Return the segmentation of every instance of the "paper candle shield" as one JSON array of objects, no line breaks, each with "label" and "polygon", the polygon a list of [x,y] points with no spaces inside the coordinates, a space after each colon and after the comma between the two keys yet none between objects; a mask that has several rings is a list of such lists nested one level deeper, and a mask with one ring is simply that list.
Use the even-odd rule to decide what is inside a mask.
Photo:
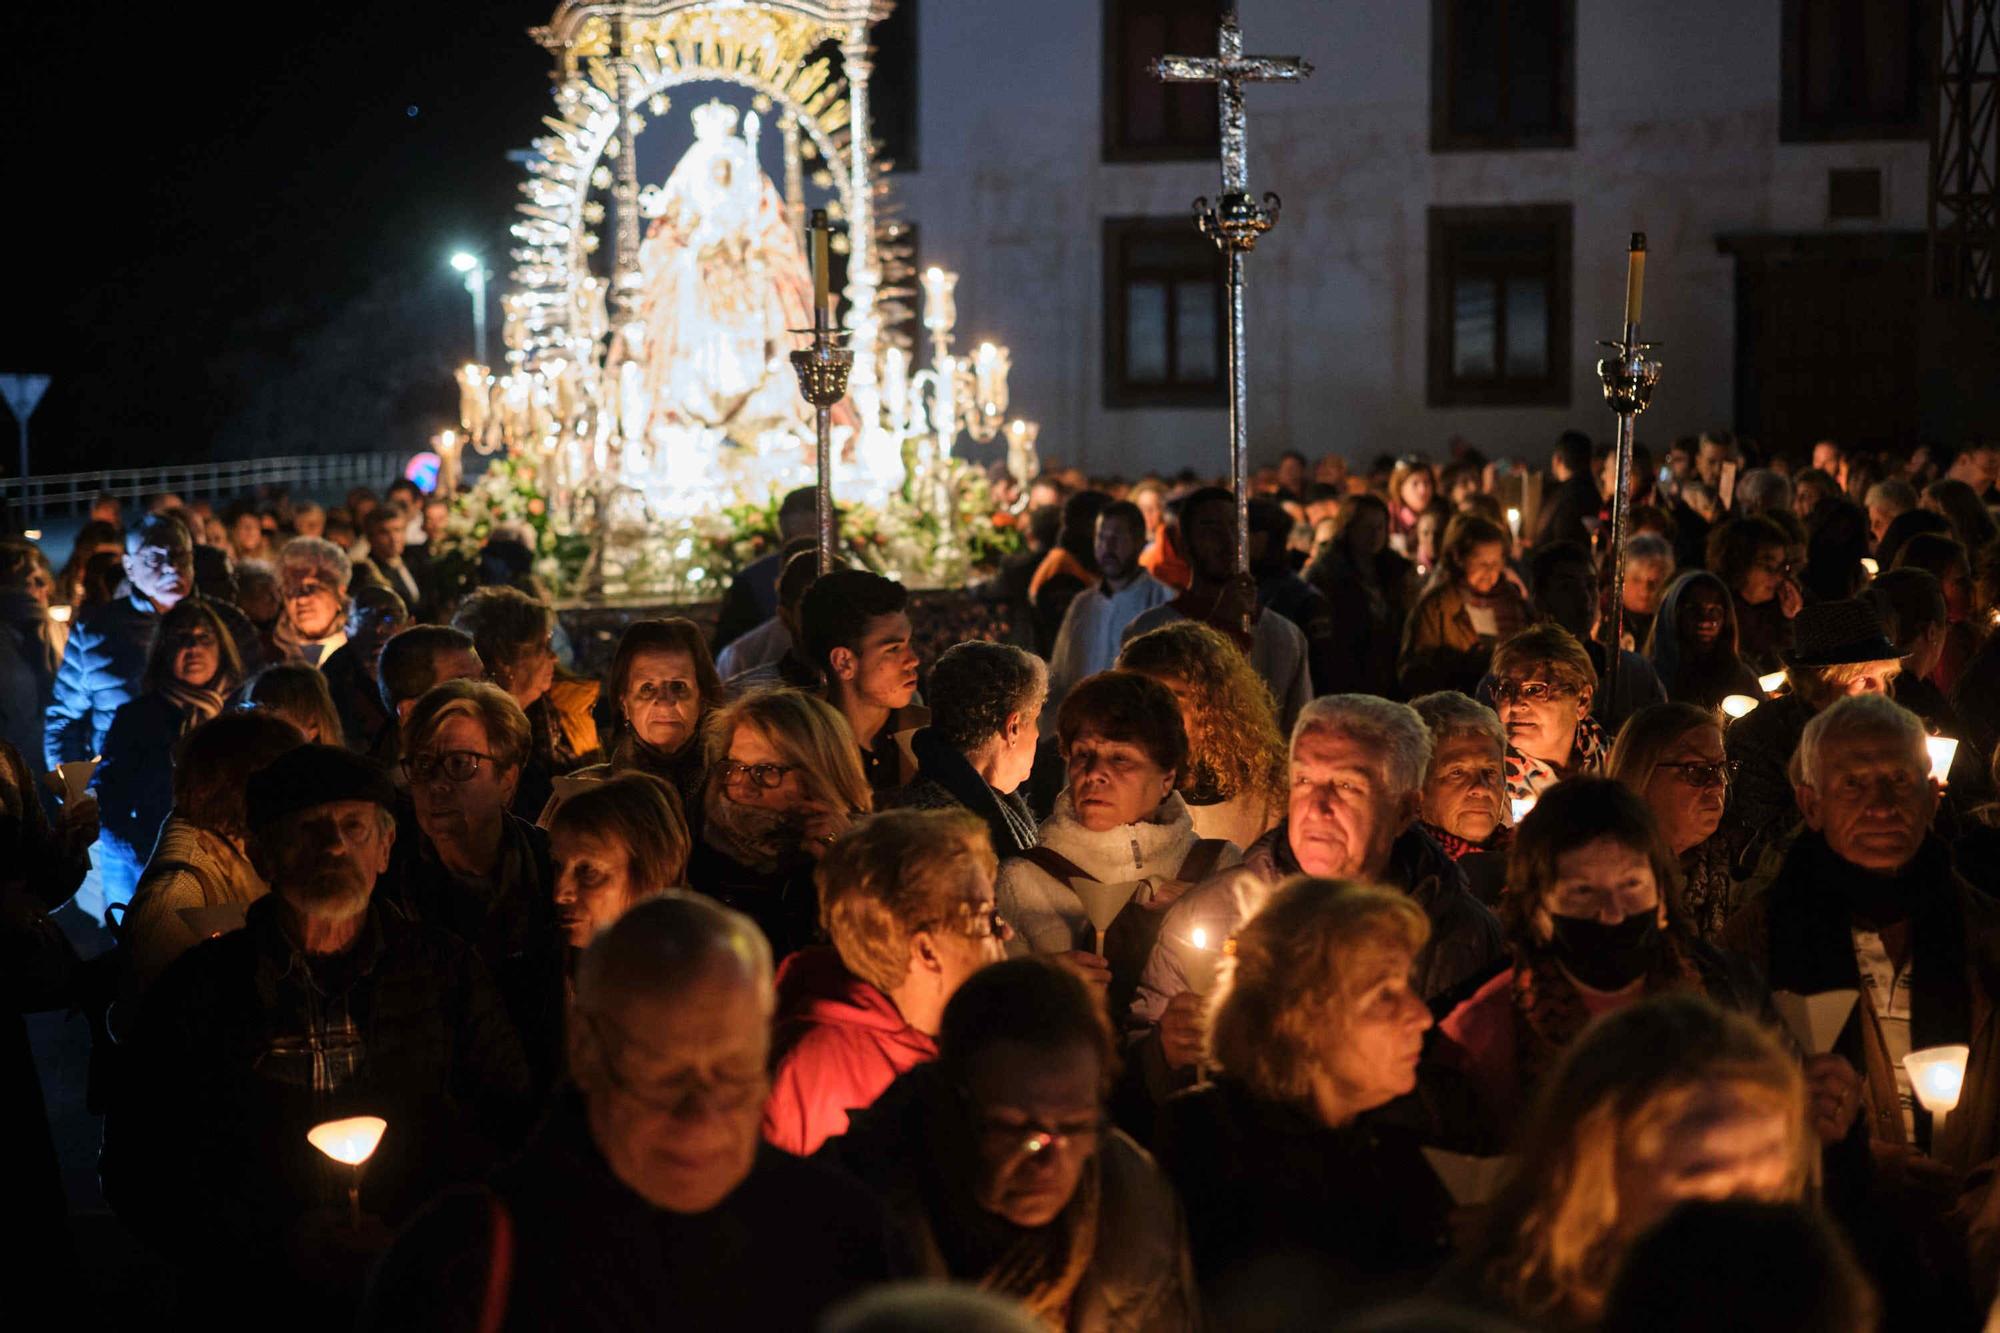
[{"label": "paper candle shield", "polygon": [[1432,1147],[1422,1147],[1424,1157],[1460,1207],[1475,1207],[1490,1204],[1513,1169],[1515,1158],[1511,1156],[1476,1157]]},{"label": "paper candle shield", "polygon": [[47,781],[59,794],[63,805],[69,805],[86,795],[95,772],[102,762],[100,757],[64,762],[48,776]]},{"label": "paper candle shield", "polygon": [[1191,992],[1200,995],[1208,995],[1214,990],[1224,953],[1220,948],[1197,945],[1193,940],[1167,937],[1168,948],[1181,964]]},{"label": "paper candle shield", "polygon": [[1933,736],[1926,739],[1926,746],[1931,763],[1930,775],[1941,783],[1947,780],[1959,743],[1956,738]]},{"label": "paper candle shield", "polygon": [[1073,880],[1070,885],[1082,902],[1086,913],[1094,928],[1100,932],[1106,931],[1145,881],[1139,880],[1108,883],[1090,880]]},{"label": "paper candle shield", "polygon": [[1912,1081],[1913,1091],[1921,1105],[1934,1116],[1948,1113],[1957,1107],[1962,1090],[1969,1050],[1966,1045],[1948,1045],[1914,1051],[1903,1058]]},{"label": "paper candle shield", "polygon": [[1747,715],[1758,706],[1758,701],[1750,696],[1741,694],[1731,694],[1723,699],[1721,705],[1722,711],[1733,720]]},{"label": "paper candle shield", "polygon": [[373,1116],[359,1116],[322,1123],[309,1130],[306,1137],[313,1146],[333,1160],[351,1166],[358,1166],[372,1156],[386,1128],[386,1120]]},{"label": "paper candle shield", "polygon": [[1806,995],[1785,991],[1773,993],[1773,1005],[1806,1054],[1819,1055],[1829,1052],[1858,1000],[1859,992],[1851,988]]}]

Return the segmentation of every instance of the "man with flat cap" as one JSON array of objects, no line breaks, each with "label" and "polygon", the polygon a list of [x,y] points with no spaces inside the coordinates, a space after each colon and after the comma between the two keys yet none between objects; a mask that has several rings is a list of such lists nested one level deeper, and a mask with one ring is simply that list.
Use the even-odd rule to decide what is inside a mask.
[{"label": "man with flat cap", "polygon": [[[341,1326],[351,1319],[365,1265],[395,1226],[444,1185],[478,1176],[521,1140],[532,1114],[523,1049],[490,977],[468,946],[441,930],[411,923],[372,901],[394,839],[393,790],[379,768],[340,747],[314,744],[290,751],[253,776],[248,789],[250,857],[272,891],[249,907],[243,929],[207,940],[179,959],[152,988],[126,1042],[128,1070],[108,1123],[102,1169],[107,1196],[131,1227],[183,1270],[180,1317],[257,1315],[306,1326]],[[380,1116],[388,1126],[360,1178],[361,1227],[353,1226],[345,1203],[351,1172],[321,1155],[305,1137],[315,1124],[357,1116]]]}]

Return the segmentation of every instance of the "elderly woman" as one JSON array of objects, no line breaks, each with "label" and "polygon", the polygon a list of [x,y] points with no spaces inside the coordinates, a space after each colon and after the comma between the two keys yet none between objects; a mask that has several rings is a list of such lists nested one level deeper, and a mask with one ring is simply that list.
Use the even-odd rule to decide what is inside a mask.
[{"label": "elderly woman", "polygon": [[390,867],[377,886],[378,897],[399,907],[406,916],[450,931],[466,941],[493,972],[521,1035],[540,1087],[554,1076],[561,1039],[561,939],[557,927],[547,835],[511,813],[532,737],[528,719],[507,692],[489,683],[459,679],[437,684],[419,699],[401,728],[402,764],[414,810],[414,829],[401,829],[392,849]]},{"label": "elderly woman", "polygon": [[351,559],[340,547],[322,538],[294,537],[279,550],[277,571],[283,610],[273,633],[276,660],[295,662],[319,668],[346,643],[345,624],[352,571]]},{"label": "elderly woman", "polygon": [[1797,620],[1796,645],[1785,654],[1790,693],[1767,702],[1729,725],[1724,739],[1728,757],[1739,765],[1725,820],[1726,835],[1739,865],[1754,866],[1757,854],[1796,825],[1799,815],[1788,765],[1811,718],[1840,697],[1859,694],[1886,694],[1901,669],[1901,659],[1885,634],[1870,601],[1850,599],[1804,607]]},{"label": "elderly woman", "polygon": [[698,828],[703,784],[707,768],[704,737],[708,724],[725,699],[725,690],[700,629],[684,617],[633,622],[621,637],[604,685],[616,703],[627,727],[607,762],[575,771],[576,778],[600,779],[624,772],[643,772],[664,781],[674,790],[694,827]]},{"label": "elderly woman", "polygon": [[281,663],[261,669],[247,681],[241,693],[241,706],[270,712],[280,716],[300,730],[308,742],[341,745],[344,739],[344,731],[326,679],[319,670],[297,663]]},{"label": "elderly woman", "polygon": [[1638,1003],[1590,1028],[1553,1070],[1526,1126],[1514,1174],[1486,1218],[1466,1273],[1481,1298],[1536,1329],[1577,1330],[1596,1326],[1628,1246],[1682,1201],[1743,1198],[1776,1203],[1801,1198],[1808,1178],[1811,1142],[1803,1112],[1804,1092],[1797,1062],[1759,1025],[1691,996],[1673,996]]},{"label": "elderly woman", "polygon": [[1198,835],[1247,848],[1284,818],[1286,795],[1286,746],[1279,732],[1271,693],[1241,651],[1217,630],[1199,621],[1183,621],[1157,628],[1126,643],[1116,665],[1151,677],[1171,690],[1179,706],[1190,750],[1180,789]]},{"label": "elderly woman", "polygon": [[1793,638],[1792,622],[1803,604],[1803,594],[1793,575],[1787,531],[1767,515],[1750,515],[1725,522],[1711,533],[1706,552],[1706,565],[1731,591],[1738,628],[1738,651],[1756,672],[1775,670]]},{"label": "elderly woman", "polygon": [[1412,695],[1449,688],[1471,693],[1485,673],[1496,645],[1535,617],[1519,586],[1507,576],[1508,530],[1477,514],[1461,513],[1453,518],[1445,534],[1440,561],[1405,624],[1397,673],[1403,692]]},{"label": "elderly woman", "polygon": [[513,810],[525,818],[535,818],[543,811],[553,791],[553,779],[580,768],[593,757],[600,746],[592,713],[600,690],[596,682],[559,677],[551,640],[555,627],[554,613],[547,605],[512,587],[485,587],[469,596],[453,615],[452,626],[472,636],[489,680],[507,691],[528,718],[533,734]]},{"label": "elderly woman", "polygon": [[570,946],[570,962],[633,904],[685,883],[691,840],[675,791],[659,779],[644,773],[626,773],[593,784],[561,804],[547,830],[558,921]]},{"label": "elderly woman", "polygon": [[[1624,555],[1623,627],[1629,649],[1637,651],[1646,644],[1667,587],[1675,574],[1676,564],[1672,546],[1666,538],[1654,533],[1639,533],[1628,541]],[[1610,589],[1607,584],[1604,603],[1608,612]]]},{"label": "elderly woman", "polygon": [[1414,565],[1388,545],[1389,513],[1381,498],[1367,493],[1340,498],[1335,515],[1316,528],[1316,549],[1304,576],[1329,599],[1337,650],[1330,655],[1331,679],[1317,683],[1323,693],[1360,692],[1388,695],[1396,689],[1396,660],[1405,616],[1413,595]]},{"label": "elderly woman", "polygon": [[1433,748],[1423,787],[1420,818],[1423,830],[1460,867],[1474,896],[1489,906],[1497,903],[1505,878],[1506,854],[1513,838],[1506,801],[1506,737],[1496,712],[1461,693],[1445,690],[1420,697],[1411,703],[1430,732]]},{"label": "elderly woman", "polygon": [[206,937],[241,924],[241,909],[269,891],[248,857],[246,795],[250,776],[304,741],[297,729],[280,717],[262,712],[238,712],[221,715],[192,729],[177,746],[173,777],[173,812],[164,825],[126,913],[122,943],[131,963],[128,995],[142,995],[175,959]]},{"label": "elderly woman", "polygon": [[1047,668],[1040,658],[1011,645],[971,640],[949,648],[932,665],[929,686],[930,722],[910,739],[918,768],[911,782],[885,799],[885,805],[930,809],[964,808],[983,819],[995,854],[1012,856],[1034,846],[1038,835],[1030,808],[1016,792],[1032,772],[1039,735],[1038,718],[1047,698]]},{"label": "elderly woman", "polygon": [[1739,655],[1735,607],[1726,584],[1709,572],[1693,569],[1677,576],[1662,599],[1660,609],[1643,647],[1670,699],[1713,711],[1732,693],[1761,698],[1757,674]]},{"label": "elderly woman", "polygon": [[1184,1217],[1170,1185],[1145,1152],[1106,1120],[1104,1100],[1116,1060],[1111,1033],[1093,990],[1067,970],[1037,959],[1015,959],[987,967],[962,985],[945,1009],[937,1038],[938,1060],[905,1073],[829,1150],[882,1199],[918,1277],[966,1283],[1012,1299],[1042,1328],[1177,1333],[1198,1326]]},{"label": "elderly woman", "polygon": [[1417,1087],[1419,1055],[1433,1016],[1411,983],[1413,960],[1430,933],[1424,913],[1403,893],[1358,883],[1297,877],[1286,882],[1234,937],[1234,967],[1211,1011],[1210,1053],[1222,1072],[1215,1081],[1166,1104],[1156,1137],[1160,1158],[1188,1210],[1193,1257],[1211,1326],[1246,1327],[1269,1292],[1263,1278],[1273,1265],[1303,1287],[1285,1298],[1290,1306],[1353,1309],[1416,1290],[1441,1266],[1451,1202],[1418,1149],[1420,1141],[1438,1142],[1441,1129],[1378,1113]]},{"label": "elderly woman", "polygon": [[1523,630],[1500,645],[1493,658],[1491,693],[1507,738],[1507,796],[1511,802],[1533,802],[1540,793],[1566,777],[1602,771],[1607,743],[1603,729],[1589,713],[1597,684],[1596,670],[1584,646],[1569,632],[1551,623]]},{"label": "elderly woman", "polygon": [[763,930],[778,960],[818,939],[820,921],[812,874],[815,863],[857,817],[873,809],[873,796],[861,768],[859,753],[841,715],[826,702],[798,690],[760,692],[727,704],[717,712],[706,739],[709,767],[704,788],[701,829],[689,862],[689,886],[749,916]]},{"label": "elderly woman", "polygon": [[91,784],[100,802],[102,827],[92,859],[101,876],[107,906],[127,904],[172,806],[173,747],[193,728],[219,714],[241,677],[240,658],[226,626],[206,599],[187,598],[160,617],[136,697],[118,707],[101,746],[102,761]]},{"label": "elderly woman", "polygon": [[866,1108],[902,1073],[937,1056],[935,1041],[949,999],[980,969],[1003,958],[1009,930],[994,908],[993,882],[996,860],[980,821],[963,810],[894,810],[870,817],[834,843],[816,869],[821,916],[833,944],[795,952],[778,971],[772,1084],[763,1119],[764,1137],[784,1150],[805,1156],[846,1131],[851,1114]]},{"label": "elderly woman", "polygon": [[1678,913],[1698,937],[1719,943],[1723,927],[1742,903],[1743,889],[1731,875],[1727,841],[1715,836],[1723,818],[1736,765],[1726,757],[1722,727],[1715,715],[1686,703],[1665,703],[1643,708],[1626,721],[1611,751],[1608,775],[1639,796],[1649,808],[1670,851],[1679,859],[1682,881]]},{"label": "elderly woman", "polygon": [[[997,888],[999,906],[1018,934],[1011,952],[1059,955],[1097,983],[1110,985],[1111,1012],[1123,1014],[1157,935],[1162,914],[1186,888],[1241,858],[1233,844],[1200,838],[1178,787],[1187,762],[1187,742],[1178,705],[1168,688],[1137,672],[1116,670],[1090,676],[1073,688],[1058,712],[1058,739],[1069,782],[1041,827],[1039,845],[1002,866]],[[1130,895],[1110,918],[1092,916],[1078,890],[1087,884],[1132,886]]]},{"label": "elderly woman", "polygon": [[[1611,780],[1584,778],[1562,783],[1544,796],[1518,829],[1500,910],[1513,962],[1450,1014],[1441,1027],[1453,1045],[1448,1058],[1466,1074],[1494,1126],[1512,1126],[1563,1053],[1592,1021],[1655,993],[1688,992],[1759,1017],[1768,1011],[1769,996],[1752,967],[1694,936],[1674,906],[1679,885],[1678,863],[1641,798]],[[1854,1074],[1839,1057],[1819,1057],[1813,1072],[1832,1095],[1855,1084]],[[1843,1135],[1852,1118],[1850,1105],[1844,1122],[1828,1129],[1829,1142]]]}]

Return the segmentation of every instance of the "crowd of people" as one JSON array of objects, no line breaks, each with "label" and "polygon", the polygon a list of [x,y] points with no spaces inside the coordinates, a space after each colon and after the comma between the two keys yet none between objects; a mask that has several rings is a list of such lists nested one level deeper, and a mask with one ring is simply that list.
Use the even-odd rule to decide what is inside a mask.
[{"label": "crowd of people", "polygon": [[[0,965],[9,996],[5,1116],[20,1143],[0,1206],[33,1273],[82,1273],[22,1012],[73,1008],[89,1016],[103,1199],[175,1279],[156,1301],[169,1323],[413,1330],[673,1327],[1132,1331],[1358,1328],[1850,1331],[1982,1327],[2000,1284],[2000,526],[2000,447],[1782,456],[1718,431],[1634,460],[1624,547],[1612,549],[1614,458],[1575,431],[1532,460],[1285,457],[1251,478],[1247,573],[1237,570],[1237,496],[1200,478],[1040,476],[1017,498],[1023,548],[966,590],[1002,631],[923,653],[929,604],[879,572],[819,566],[810,491],[785,498],[778,550],[738,572],[716,617],[630,619],[608,657],[568,634],[519,535],[496,527],[468,589],[440,575],[446,502],[405,483],[328,508],[265,494],[227,504],[99,500],[61,571],[30,540],[0,540]],[[70,942],[83,920],[111,943],[87,959]]]}]

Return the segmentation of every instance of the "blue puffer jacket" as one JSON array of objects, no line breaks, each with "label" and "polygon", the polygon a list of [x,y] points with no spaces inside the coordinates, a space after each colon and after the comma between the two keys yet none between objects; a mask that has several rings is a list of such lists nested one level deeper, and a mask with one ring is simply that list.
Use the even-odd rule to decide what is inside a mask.
[{"label": "blue puffer jacket", "polygon": [[44,760],[47,768],[100,754],[115,712],[136,695],[159,616],[149,603],[128,591],[111,602],[88,611],[74,623],[58,672],[44,730]]}]

